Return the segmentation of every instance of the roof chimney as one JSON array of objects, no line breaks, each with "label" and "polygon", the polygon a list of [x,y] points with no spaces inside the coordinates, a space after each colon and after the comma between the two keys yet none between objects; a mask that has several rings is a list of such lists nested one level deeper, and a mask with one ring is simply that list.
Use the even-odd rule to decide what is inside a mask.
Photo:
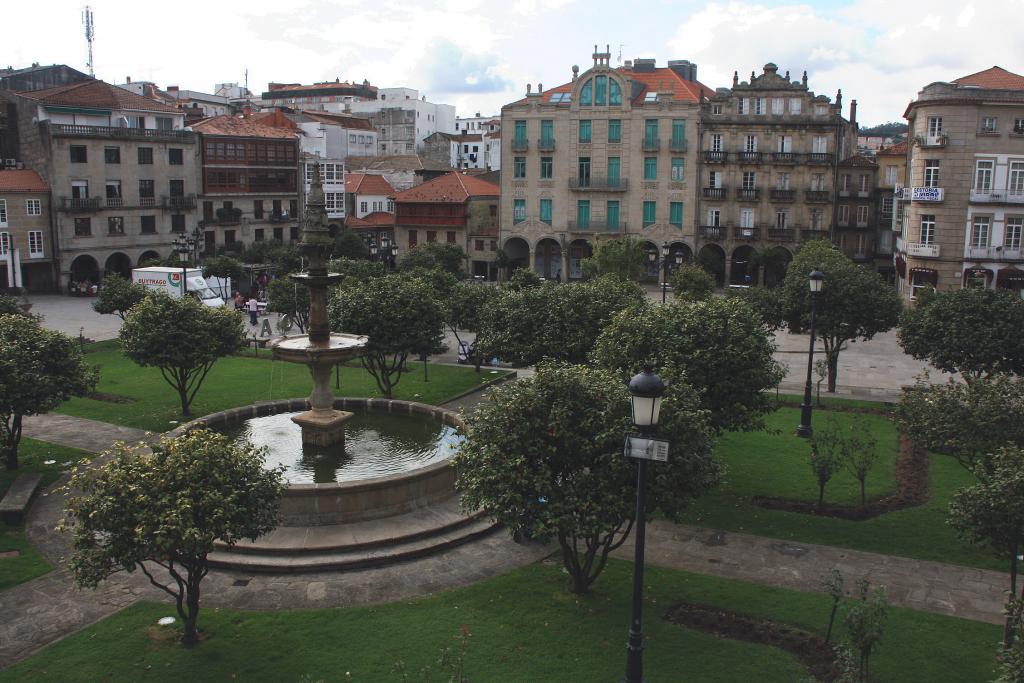
[{"label": "roof chimney", "polygon": [[842,90],[838,88],[836,98],[836,106],[841,115],[842,101]]},{"label": "roof chimney", "polygon": [[127,84],[131,84],[131,77],[129,76],[126,77],[126,82]]},{"label": "roof chimney", "polygon": [[852,98],[850,105],[850,113],[849,120],[850,118],[850,123],[856,125],[857,119],[856,120],[857,112],[857,100]]},{"label": "roof chimney", "polygon": [[529,95],[531,94],[532,90],[532,84],[528,83],[526,87],[526,94]]},{"label": "roof chimney", "polygon": [[168,93],[177,93],[179,90],[179,86],[175,85],[171,86],[167,86],[167,89],[166,89]]}]

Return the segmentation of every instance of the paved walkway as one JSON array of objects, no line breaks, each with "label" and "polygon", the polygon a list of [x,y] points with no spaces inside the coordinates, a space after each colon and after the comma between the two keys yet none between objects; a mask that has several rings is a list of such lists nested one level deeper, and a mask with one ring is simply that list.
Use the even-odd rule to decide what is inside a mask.
[{"label": "paved walkway", "polygon": [[116,441],[123,441],[133,443],[147,439],[152,436],[143,430],[82,418],[55,413],[49,413],[41,415],[24,417],[22,435],[30,438],[96,453],[103,451]]}]

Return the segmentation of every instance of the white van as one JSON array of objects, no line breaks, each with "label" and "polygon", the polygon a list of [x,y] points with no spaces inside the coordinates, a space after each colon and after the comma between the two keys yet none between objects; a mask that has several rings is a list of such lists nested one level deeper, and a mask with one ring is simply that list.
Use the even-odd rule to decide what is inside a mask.
[{"label": "white van", "polygon": [[205,305],[211,307],[225,307],[225,302],[218,292],[214,291],[203,277],[201,269],[193,268],[146,267],[133,269],[132,274],[132,281],[145,287],[150,290],[163,292],[175,298],[179,298],[186,294],[195,297]]}]

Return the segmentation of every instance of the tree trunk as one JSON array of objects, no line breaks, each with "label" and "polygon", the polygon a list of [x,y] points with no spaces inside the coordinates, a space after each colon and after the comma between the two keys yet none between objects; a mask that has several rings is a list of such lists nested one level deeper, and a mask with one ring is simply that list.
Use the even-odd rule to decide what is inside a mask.
[{"label": "tree trunk", "polygon": [[[1010,579],[1010,592],[1011,600],[1016,594],[1017,572],[1017,564],[1018,544],[1013,542],[1011,550]],[[1003,646],[1004,650],[1008,650],[1012,647],[1014,639],[1014,632],[1013,625],[1014,617],[1011,611],[1008,615],[1004,627],[1004,633]]]},{"label": "tree trunk", "polygon": [[825,641],[826,645],[830,643],[831,634],[833,629],[835,618],[838,608],[839,604],[838,600],[834,599],[830,615],[826,636]]},{"label": "tree trunk", "polygon": [[838,359],[839,353],[838,344],[834,350],[829,350],[827,354],[828,371],[827,390],[830,393],[835,393],[837,385],[838,363]]},{"label": "tree trunk", "polygon": [[21,436],[22,426],[22,415],[16,413],[12,419],[12,425],[8,432],[7,455],[6,453],[5,464],[6,470],[13,471],[18,468],[18,450]]},{"label": "tree trunk", "polygon": [[181,404],[182,414],[183,416],[187,417],[191,416],[190,409],[190,403],[188,399],[186,386],[183,383],[179,385],[178,390]]},{"label": "tree trunk", "polygon": [[860,481],[861,503],[862,508],[866,507],[866,495],[865,491],[866,487],[866,482],[865,478],[861,478]]},{"label": "tree trunk", "polygon": [[819,483],[819,494],[817,504],[817,511],[819,515],[823,508],[823,497],[826,484],[824,483]]},{"label": "tree trunk", "polygon": [[187,593],[185,597],[186,605],[186,616],[184,623],[183,644],[191,646],[199,643],[199,634],[197,626],[199,610],[200,590],[200,583],[204,573],[197,569],[190,569],[187,578]]}]

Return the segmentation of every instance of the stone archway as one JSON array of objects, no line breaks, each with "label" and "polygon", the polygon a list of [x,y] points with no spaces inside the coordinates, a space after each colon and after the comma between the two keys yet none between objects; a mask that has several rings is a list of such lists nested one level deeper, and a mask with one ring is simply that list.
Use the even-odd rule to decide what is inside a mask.
[{"label": "stone archway", "polygon": [[724,250],[717,244],[709,243],[704,245],[697,254],[696,263],[707,271],[715,278],[716,286],[720,287],[724,286],[726,271],[726,256]]},{"label": "stone archway", "polygon": [[564,280],[562,270],[562,252],[561,245],[553,238],[543,238],[536,244],[534,263],[534,270],[542,277],[552,280]]},{"label": "stone archway", "polygon": [[589,241],[582,239],[574,239],[569,246],[569,280],[580,280],[584,276],[582,264],[583,260],[592,256],[592,247]]},{"label": "stone archway", "polygon": [[104,274],[116,274],[127,279],[131,277],[132,265],[131,259],[126,254],[119,252],[115,252],[107,258],[104,268]]},{"label": "stone archway", "polygon": [[761,265],[763,269],[763,275],[764,285],[769,288],[781,286],[788,270],[789,265],[793,258],[792,253],[784,247],[777,246],[766,250],[761,256]]},{"label": "stone archway", "polygon": [[503,258],[499,259],[498,267],[507,269],[503,276],[511,276],[511,273],[518,269],[530,267],[529,258],[529,245],[525,239],[518,237],[512,237],[506,240],[502,248]]},{"label": "stone archway", "polygon": [[151,250],[143,252],[139,257],[138,262],[139,267],[142,267],[151,263],[162,260],[158,252]]},{"label": "stone archway", "polygon": [[99,267],[98,263],[95,258],[89,255],[80,255],[73,260],[70,266],[71,276],[71,281],[80,282],[87,280],[94,284],[98,283],[100,278]]},{"label": "stone archway", "polygon": [[741,245],[734,250],[732,255],[729,281],[730,285],[743,285],[752,286],[758,284],[758,256],[753,247],[746,245]]},{"label": "stone archway", "polygon": [[[674,272],[679,266],[689,264],[693,262],[693,253],[689,245],[683,242],[674,242],[670,244],[669,263],[669,269],[670,273]],[[677,265],[677,259],[679,262]]]},{"label": "stone archway", "polygon": [[643,249],[645,256],[643,275],[644,279],[656,282],[660,282],[661,266],[661,247],[652,241],[644,241],[643,245]]}]

